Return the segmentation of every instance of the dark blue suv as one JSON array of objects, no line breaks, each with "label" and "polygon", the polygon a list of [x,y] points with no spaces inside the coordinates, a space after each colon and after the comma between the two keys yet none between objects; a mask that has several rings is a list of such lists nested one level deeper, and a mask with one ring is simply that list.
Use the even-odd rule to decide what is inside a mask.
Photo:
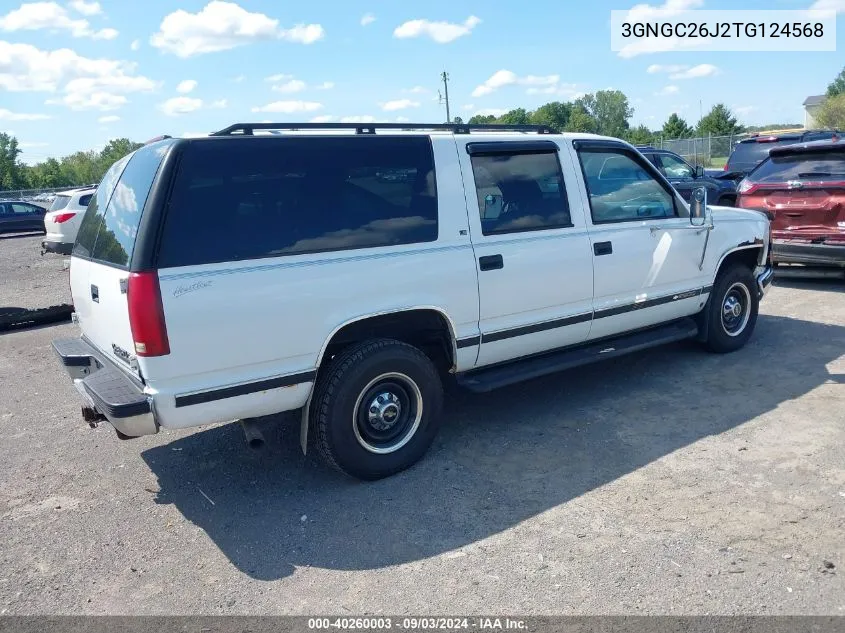
[{"label": "dark blue suv", "polygon": [[637,148],[669,181],[685,200],[690,201],[692,190],[704,186],[707,190],[707,198],[709,203],[723,206],[734,206],[736,199],[736,181],[729,178],[719,178],[706,175],[704,168],[700,166],[693,167],[681,156],[668,150],[660,149],[649,146],[638,146]]}]

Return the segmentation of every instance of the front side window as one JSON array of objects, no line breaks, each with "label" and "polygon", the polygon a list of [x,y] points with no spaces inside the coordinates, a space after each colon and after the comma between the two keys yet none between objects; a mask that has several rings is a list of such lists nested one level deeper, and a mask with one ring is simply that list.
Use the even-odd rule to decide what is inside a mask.
[{"label": "front side window", "polygon": [[300,137],[205,140],[192,142],[185,147],[168,205],[158,262],[161,268],[301,254],[432,242],[438,238],[438,213],[433,154],[428,137],[357,136],[353,137]]},{"label": "front side window", "polygon": [[578,152],[590,201],[593,223],[619,222],[672,217],[676,215],[674,200],[674,195],[659,182],[630,153],[619,150],[600,148],[583,148]]},{"label": "front side window", "polygon": [[554,150],[534,153],[510,153],[473,155],[471,159],[477,194],[482,231],[486,235],[568,227],[572,226],[570,212],[557,154]]},{"label": "front side window", "polygon": [[30,205],[17,203],[13,203],[12,206],[13,212],[16,214],[27,214],[27,215],[35,213],[36,209]]},{"label": "front side window", "polygon": [[694,177],[694,170],[684,161],[674,156],[667,154],[662,154],[660,157],[664,173],[668,178],[683,179],[690,179]]}]

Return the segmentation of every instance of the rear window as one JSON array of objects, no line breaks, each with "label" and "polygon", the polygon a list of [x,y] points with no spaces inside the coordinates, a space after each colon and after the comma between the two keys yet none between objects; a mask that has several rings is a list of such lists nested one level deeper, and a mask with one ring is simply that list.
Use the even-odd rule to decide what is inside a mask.
[{"label": "rear window", "polygon": [[760,183],[769,182],[783,182],[797,180],[820,181],[845,181],[845,152],[814,152],[783,156],[772,156],[748,177],[751,181]]},{"label": "rear window", "polygon": [[55,197],[55,198],[48,211],[55,211],[63,209],[67,206],[70,200],[70,196],[64,195],[60,195]]},{"label": "rear window", "polygon": [[727,171],[734,170],[750,171],[760,163],[767,158],[770,150],[775,147],[792,144],[799,142],[800,138],[796,137],[773,141],[764,142],[750,141],[738,143],[729,158],[727,165]]},{"label": "rear window", "polygon": [[131,259],[142,211],[150,190],[163,158],[172,142],[162,142],[143,147],[132,154],[115,163],[106,174],[96,193],[91,199],[80,227],[73,253],[96,261],[121,267],[127,267]]},{"label": "rear window", "polygon": [[192,142],[185,148],[167,210],[158,263],[161,268],[319,252],[390,246],[435,241],[438,234],[436,186],[431,142],[427,137],[358,136],[345,138],[323,137],[228,139]]}]

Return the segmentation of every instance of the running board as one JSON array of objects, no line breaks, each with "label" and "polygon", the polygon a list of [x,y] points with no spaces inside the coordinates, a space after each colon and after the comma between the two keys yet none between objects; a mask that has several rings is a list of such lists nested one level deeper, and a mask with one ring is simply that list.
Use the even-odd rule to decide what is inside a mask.
[{"label": "running board", "polygon": [[562,350],[477,370],[456,375],[458,384],[473,392],[482,393],[520,382],[571,368],[620,356],[641,350],[695,337],[698,333],[698,328],[693,319],[688,318],[662,326],[568,348]]}]

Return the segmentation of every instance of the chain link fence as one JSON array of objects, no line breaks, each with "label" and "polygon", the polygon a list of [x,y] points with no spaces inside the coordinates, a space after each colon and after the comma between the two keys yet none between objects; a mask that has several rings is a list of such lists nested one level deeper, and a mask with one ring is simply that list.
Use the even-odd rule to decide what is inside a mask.
[{"label": "chain link fence", "polygon": [[56,194],[62,192],[94,185],[80,185],[76,186],[66,186],[55,188],[25,189],[9,190],[0,190],[0,201],[9,200],[22,200],[34,203],[43,206],[48,207],[55,198]]},{"label": "chain link fence", "polygon": [[679,154],[692,164],[701,165],[708,168],[719,168],[723,167],[737,143],[743,139],[748,138],[751,134],[745,133],[722,136],[714,136],[674,139],[666,139],[660,138],[655,141],[654,146],[661,149],[665,149]]}]

